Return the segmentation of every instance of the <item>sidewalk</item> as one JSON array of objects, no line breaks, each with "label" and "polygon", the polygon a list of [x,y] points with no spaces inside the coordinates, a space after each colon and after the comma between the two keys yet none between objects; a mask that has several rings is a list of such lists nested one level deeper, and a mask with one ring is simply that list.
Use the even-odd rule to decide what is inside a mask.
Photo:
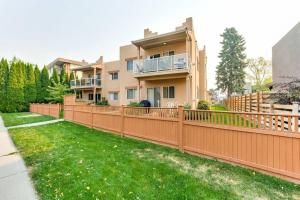
[{"label": "sidewalk", "polygon": [[30,179],[26,168],[22,158],[15,147],[10,138],[7,130],[4,126],[1,116],[0,117],[0,200],[37,200],[38,198],[36,194]]},{"label": "sidewalk", "polygon": [[64,119],[57,119],[55,120],[45,121],[41,122],[37,122],[28,124],[24,124],[20,125],[7,127],[7,129],[19,128],[26,127],[40,126],[43,125],[55,123],[62,121],[64,121]]}]

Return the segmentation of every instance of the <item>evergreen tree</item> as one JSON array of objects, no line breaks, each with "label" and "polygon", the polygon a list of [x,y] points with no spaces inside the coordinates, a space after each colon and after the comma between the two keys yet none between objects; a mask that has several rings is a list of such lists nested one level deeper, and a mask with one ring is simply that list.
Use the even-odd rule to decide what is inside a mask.
[{"label": "evergreen tree", "polygon": [[60,75],[60,83],[64,84],[68,84],[68,76],[66,72],[65,68],[63,65]]},{"label": "evergreen tree", "polygon": [[26,67],[26,78],[25,82],[24,95],[27,108],[28,108],[29,104],[30,103],[35,102],[37,95],[36,86],[35,75],[32,64],[27,64]]},{"label": "evergreen tree", "polygon": [[14,59],[11,63],[11,67],[10,67],[8,83],[7,88],[7,98],[9,102],[6,106],[6,111],[9,112],[16,112],[23,111],[24,109],[25,102],[24,97],[24,79],[23,74],[24,76],[23,69],[24,71],[23,63],[18,60]]},{"label": "evergreen tree", "polygon": [[75,75],[73,71],[72,71],[70,75],[69,81],[74,80],[75,80]]},{"label": "evergreen tree", "polygon": [[9,70],[9,65],[6,59],[2,58],[0,62],[0,112],[6,112],[7,98],[7,89]]},{"label": "evergreen tree", "polygon": [[34,101],[39,102],[43,101],[42,100],[41,93],[41,74],[39,69],[38,66],[35,66],[34,73],[35,77],[36,93],[36,100]]},{"label": "evergreen tree", "polygon": [[245,41],[243,37],[239,34],[235,28],[226,28],[224,32],[221,36],[223,37],[222,45],[222,49],[219,54],[219,58],[222,59],[217,67],[216,76],[217,87],[223,92],[227,92],[228,97],[233,93],[243,93],[243,88],[245,84],[245,73],[244,69],[246,68],[246,64],[245,59],[246,59],[245,50]]},{"label": "evergreen tree", "polygon": [[46,97],[48,97],[48,92],[47,90],[50,85],[49,73],[48,72],[47,68],[44,66],[43,70],[42,68],[41,77],[41,95],[40,97],[42,102],[46,102]]},{"label": "evergreen tree", "polygon": [[54,82],[55,83],[59,83],[59,78],[56,68],[54,68],[53,71],[51,79],[51,81],[52,86],[54,86],[52,83]]}]

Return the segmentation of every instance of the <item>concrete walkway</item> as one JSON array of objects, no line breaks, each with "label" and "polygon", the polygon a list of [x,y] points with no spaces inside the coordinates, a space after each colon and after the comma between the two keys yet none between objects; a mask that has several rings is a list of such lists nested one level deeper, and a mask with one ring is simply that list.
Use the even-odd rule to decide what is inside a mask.
[{"label": "concrete walkway", "polygon": [[55,123],[62,121],[64,121],[64,119],[56,119],[58,120],[54,120],[39,122],[27,124],[24,124],[20,125],[7,127],[7,129],[19,128],[26,127],[30,127],[43,125]]},{"label": "concrete walkway", "polygon": [[36,194],[31,181],[24,163],[22,158],[15,147],[10,138],[8,132],[3,123],[1,116],[0,117],[0,200],[37,200],[38,198]]}]

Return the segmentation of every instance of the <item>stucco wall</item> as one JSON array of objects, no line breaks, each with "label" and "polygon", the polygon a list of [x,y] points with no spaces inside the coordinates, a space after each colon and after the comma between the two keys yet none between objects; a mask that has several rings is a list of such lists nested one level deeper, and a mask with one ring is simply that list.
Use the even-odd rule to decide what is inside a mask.
[{"label": "stucco wall", "polygon": [[272,69],[273,83],[283,83],[293,81],[295,78],[300,79],[300,21],[296,26],[285,35],[277,44],[273,46],[272,51]]}]

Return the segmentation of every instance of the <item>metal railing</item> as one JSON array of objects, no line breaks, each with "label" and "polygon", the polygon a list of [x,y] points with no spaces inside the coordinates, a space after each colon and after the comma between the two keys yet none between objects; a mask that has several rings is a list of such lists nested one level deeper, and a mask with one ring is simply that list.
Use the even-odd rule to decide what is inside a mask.
[{"label": "metal railing", "polygon": [[70,83],[71,87],[87,87],[91,86],[89,87],[96,86],[101,86],[101,79],[97,78],[85,78],[81,79],[71,80]]},{"label": "metal railing", "polygon": [[184,54],[180,54],[168,56],[165,56],[157,58],[140,60],[141,61],[135,60],[133,63],[133,71],[135,74],[139,74],[155,72],[166,71],[171,71],[186,70],[188,67],[188,62],[187,55],[185,52]]}]

